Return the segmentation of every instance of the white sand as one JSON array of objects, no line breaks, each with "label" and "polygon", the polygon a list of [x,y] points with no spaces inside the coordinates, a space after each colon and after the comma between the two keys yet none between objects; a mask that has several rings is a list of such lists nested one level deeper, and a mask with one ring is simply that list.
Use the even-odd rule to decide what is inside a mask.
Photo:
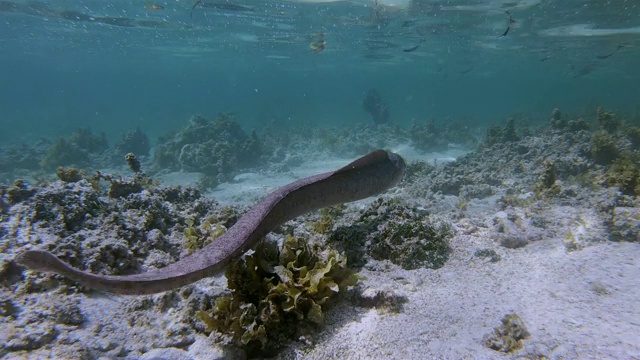
[{"label": "white sand", "polygon": [[[486,240],[463,236],[453,240],[454,254],[444,268],[437,270],[398,271],[379,274],[367,273],[367,282],[405,294],[409,300],[400,314],[379,314],[375,309],[362,314],[350,314],[347,308],[335,316],[351,318],[338,327],[326,329],[322,340],[304,357],[312,359],[486,359],[520,357],[537,358],[542,355],[552,359],[640,359],[640,245],[630,243],[605,243],[567,254],[560,239],[543,240],[520,249],[502,251],[502,261],[490,263],[472,255],[474,247]],[[522,319],[532,336],[524,342],[525,348],[509,356],[483,347],[482,337],[501,324],[500,319],[509,313],[517,313]]]}]

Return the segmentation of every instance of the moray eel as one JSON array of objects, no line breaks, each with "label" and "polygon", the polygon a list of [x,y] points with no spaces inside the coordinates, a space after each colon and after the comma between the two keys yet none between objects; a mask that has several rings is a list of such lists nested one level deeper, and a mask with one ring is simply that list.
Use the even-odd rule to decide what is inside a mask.
[{"label": "moray eel", "polygon": [[397,154],[381,150],[377,150],[337,170],[304,178],[284,186],[272,192],[240,218],[227,232],[197,252],[163,268],[133,275],[119,276],[105,276],[93,274],[76,269],[46,251],[32,250],[21,253],[16,257],[16,262],[36,271],[57,273],[93,289],[120,294],[135,295],[156,293],[180,287],[213,275],[224,269],[229,263],[243,254],[267,234],[278,226],[303,214],[328,206],[363,199],[380,193],[397,184],[403,176],[406,165],[403,159]]}]

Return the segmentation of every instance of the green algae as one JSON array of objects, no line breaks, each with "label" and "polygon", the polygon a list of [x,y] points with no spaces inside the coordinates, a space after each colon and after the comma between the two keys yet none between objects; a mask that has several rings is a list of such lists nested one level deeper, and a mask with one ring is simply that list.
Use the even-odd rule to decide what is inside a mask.
[{"label": "green algae", "polygon": [[486,336],[484,340],[485,346],[494,350],[508,353],[512,353],[523,348],[524,347],[523,340],[530,337],[530,334],[527,330],[522,319],[517,314],[510,314],[502,317],[502,326],[495,328],[493,333]]},{"label": "green algae", "polygon": [[196,317],[204,323],[208,332],[217,332],[225,336],[229,343],[245,350],[248,357],[273,355],[288,341],[297,337],[306,330],[313,329],[323,323],[327,305],[348,287],[355,285],[358,279],[354,272],[348,268],[346,256],[330,248],[323,249],[313,248],[303,239],[288,235],[284,240],[281,247],[265,241],[258,245],[254,252],[232,263],[225,273],[231,294],[217,298],[210,309],[197,312]]}]

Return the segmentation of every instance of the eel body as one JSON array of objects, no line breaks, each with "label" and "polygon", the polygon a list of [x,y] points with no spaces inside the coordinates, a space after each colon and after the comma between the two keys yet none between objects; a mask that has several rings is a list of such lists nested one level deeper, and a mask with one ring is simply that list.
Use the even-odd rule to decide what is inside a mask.
[{"label": "eel body", "polygon": [[261,238],[281,224],[308,212],[332,205],[359,200],[381,193],[399,182],[404,174],[405,162],[399,155],[382,150],[377,150],[337,170],[304,178],[279,188],[268,195],[245,214],[224,234],[197,252],[163,268],[133,275],[117,276],[106,276],[98,275],[76,269],[46,251],[32,250],[26,251],[16,256],[16,262],[37,271],[58,273],[87,287],[112,293],[134,295],[157,293],[180,287],[213,275],[221,271],[232,261],[254,246]]}]

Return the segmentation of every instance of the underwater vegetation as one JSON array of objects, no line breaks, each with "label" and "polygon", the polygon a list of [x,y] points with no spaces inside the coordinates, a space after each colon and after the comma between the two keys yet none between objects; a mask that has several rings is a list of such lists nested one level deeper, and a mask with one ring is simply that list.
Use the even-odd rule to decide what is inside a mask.
[{"label": "underwater vegetation", "polygon": [[211,214],[198,225],[196,225],[196,219],[189,219],[185,221],[187,226],[184,230],[184,234],[187,240],[184,245],[189,254],[201,249],[226,232],[227,229],[234,225],[238,218],[238,214],[232,207],[226,207],[215,214]]},{"label": "underwater vegetation", "polygon": [[613,161],[613,162],[605,174],[606,184],[610,186],[616,186],[624,193],[630,195],[640,196],[640,166],[637,160],[635,162],[631,156],[624,156]]},{"label": "underwater vegetation", "polygon": [[526,328],[522,319],[517,314],[510,314],[502,317],[502,325],[495,328],[493,334],[485,335],[484,343],[488,348],[507,353],[512,353],[523,348],[523,340],[529,338],[530,335]]},{"label": "underwater vegetation", "polygon": [[576,119],[568,120],[563,116],[559,109],[555,108],[552,111],[551,117],[549,121],[549,124],[552,129],[564,130],[568,130],[572,132],[583,130],[589,130],[589,125],[586,121],[581,118]]},{"label": "underwater vegetation", "polygon": [[610,133],[604,130],[600,130],[594,134],[591,138],[590,142],[591,150],[591,155],[594,161],[599,164],[605,165],[609,164],[619,156],[619,151],[614,138]]},{"label": "underwater vegetation", "polygon": [[319,210],[320,219],[310,222],[306,225],[310,225],[316,233],[321,234],[329,234],[333,229],[337,218],[343,215],[347,205],[342,204],[334,206],[328,207]]},{"label": "underwater vegetation", "polygon": [[77,130],[68,137],[60,137],[53,143],[44,156],[40,163],[42,169],[48,171],[54,171],[60,166],[90,167],[94,165],[97,161],[92,161],[92,157],[101,153],[108,149],[108,142],[104,133],[97,135],[92,133],[90,129],[86,128]]},{"label": "underwater vegetation", "polygon": [[553,160],[547,159],[542,162],[542,170],[537,183],[533,186],[537,194],[542,195],[550,196],[557,195],[562,189],[556,184],[557,176],[557,168]]},{"label": "underwater vegetation", "polygon": [[352,225],[339,227],[330,235],[330,241],[346,252],[347,256],[354,267],[362,267],[367,261],[367,256],[376,260],[387,260],[407,270],[423,267],[436,269],[444,266],[450,250],[448,242],[453,235],[453,230],[448,223],[436,221],[427,214],[414,207],[401,204],[397,201],[378,199],[366,209]]},{"label": "underwater vegetation", "polygon": [[490,147],[496,144],[513,142],[517,142],[520,138],[516,132],[515,123],[515,118],[508,118],[505,126],[494,125],[488,128],[486,132],[484,141],[484,145]]},{"label": "underwater vegetation", "polygon": [[225,336],[227,342],[245,350],[248,357],[263,356],[272,356],[287,342],[300,336],[307,329],[311,329],[323,324],[327,306],[349,287],[356,284],[358,278],[353,271],[348,268],[346,256],[331,248],[321,249],[311,247],[305,239],[287,235],[281,247],[263,240],[257,247],[254,252],[236,261],[229,266],[225,274],[231,294],[218,297],[214,302],[211,309],[199,311],[196,315],[206,326],[206,332],[215,331]]},{"label": "underwater vegetation", "polygon": [[67,167],[59,166],[56,171],[56,174],[60,180],[66,183],[73,183],[82,180],[85,176],[84,172],[73,167]]},{"label": "underwater vegetation", "polygon": [[203,173],[207,178],[207,183],[211,185],[230,180],[235,173],[240,169],[258,165],[263,154],[262,145],[254,130],[250,135],[245,133],[231,113],[220,113],[212,122],[198,115],[192,117],[187,127],[173,134],[168,135],[160,139],[154,154],[155,167],[162,169],[180,170]]}]

